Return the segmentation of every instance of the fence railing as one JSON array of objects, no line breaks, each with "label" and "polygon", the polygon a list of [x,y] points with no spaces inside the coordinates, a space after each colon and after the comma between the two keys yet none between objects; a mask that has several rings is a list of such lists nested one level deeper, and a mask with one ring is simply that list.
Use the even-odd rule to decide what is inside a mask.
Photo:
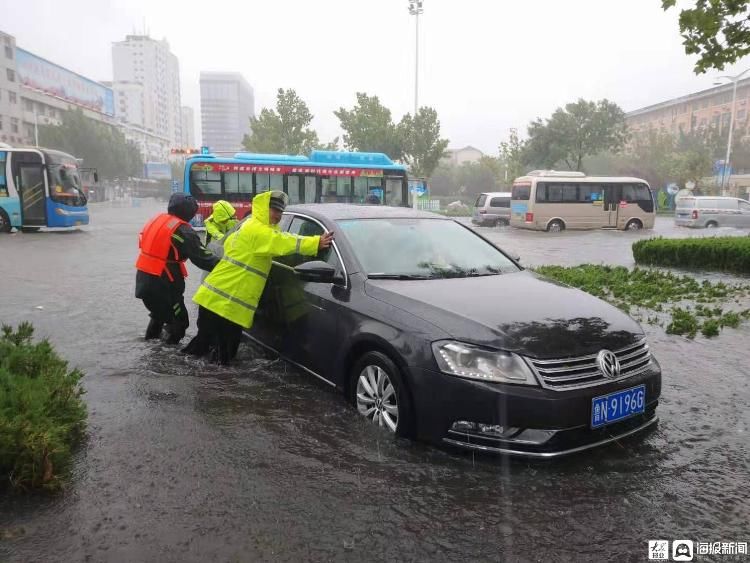
[{"label": "fence railing", "polygon": [[427,201],[417,200],[417,209],[425,211],[440,211],[441,207],[440,202],[441,201],[436,199],[426,200]]}]

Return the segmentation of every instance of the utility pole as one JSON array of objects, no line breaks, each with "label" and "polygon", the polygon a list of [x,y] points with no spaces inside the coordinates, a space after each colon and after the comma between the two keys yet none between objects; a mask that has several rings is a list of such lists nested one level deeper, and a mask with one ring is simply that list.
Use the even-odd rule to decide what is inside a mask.
[{"label": "utility pole", "polygon": [[414,117],[416,117],[418,110],[419,71],[419,16],[424,12],[423,3],[424,0],[409,0],[409,14],[415,16],[415,76],[414,99]]},{"label": "utility pole", "polygon": [[750,68],[735,76],[725,76],[719,77],[715,83],[718,85],[723,83],[719,80],[730,80],[733,84],[733,94],[729,125],[729,131],[727,145],[726,158],[724,164],[721,185],[721,191],[723,196],[724,194],[729,174],[731,171],[730,163],[733,131],[736,107],[737,87],[738,81],[746,74],[750,72]]}]

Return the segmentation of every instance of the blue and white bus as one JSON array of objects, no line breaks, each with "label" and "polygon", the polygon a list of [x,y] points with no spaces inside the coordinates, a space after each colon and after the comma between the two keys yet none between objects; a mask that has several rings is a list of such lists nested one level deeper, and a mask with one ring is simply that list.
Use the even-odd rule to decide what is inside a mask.
[{"label": "blue and white bus", "polygon": [[395,164],[386,154],[330,151],[313,151],[309,156],[238,153],[231,157],[221,157],[210,154],[197,155],[186,159],[184,178],[184,191],[194,196],[201,207],[193,223],[198,227],[203,226],[203,220],[211,214],[213,202],[222,199],[231,202],[236,209],[238,217],[243,218],[249,211],[252,198],[259,193],[271,190],[282,190],[289,195],[290,203],[372,203],[393,206],[410,206],[410,199],[406,166]]},{"label": "blue and white bus", "polygon": [[0,148],[0,232],[8,232],[13,228],[25,230],[37,230],[41,228],[68,228],[89,224],[89,219],[86,197],[83,190],[78,170],[78,164],[74,156],[58,151],[39,148]]}]

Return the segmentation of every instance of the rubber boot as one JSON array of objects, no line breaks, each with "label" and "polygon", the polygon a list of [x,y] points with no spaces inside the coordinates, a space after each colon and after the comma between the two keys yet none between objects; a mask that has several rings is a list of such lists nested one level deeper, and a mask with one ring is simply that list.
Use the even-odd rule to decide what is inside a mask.
[{"label": "rubber boot", "polygon": [[146,331],[145,338],[147,340],[158,338],[161,336],[163,325],[164,324],[153,318],[151,318]]}]

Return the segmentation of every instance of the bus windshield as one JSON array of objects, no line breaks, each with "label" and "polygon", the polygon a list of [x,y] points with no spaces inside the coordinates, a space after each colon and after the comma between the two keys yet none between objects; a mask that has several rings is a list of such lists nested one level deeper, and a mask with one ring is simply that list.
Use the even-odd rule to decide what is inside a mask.
[{"label": "bus windshield", "polygon": [[47,168],[49,176],[49,188],[50,198],[55,202],[78,207],[86,205],[87,200],[84,194],[78,170],[75,165],[67,164],[49,164]]}]

